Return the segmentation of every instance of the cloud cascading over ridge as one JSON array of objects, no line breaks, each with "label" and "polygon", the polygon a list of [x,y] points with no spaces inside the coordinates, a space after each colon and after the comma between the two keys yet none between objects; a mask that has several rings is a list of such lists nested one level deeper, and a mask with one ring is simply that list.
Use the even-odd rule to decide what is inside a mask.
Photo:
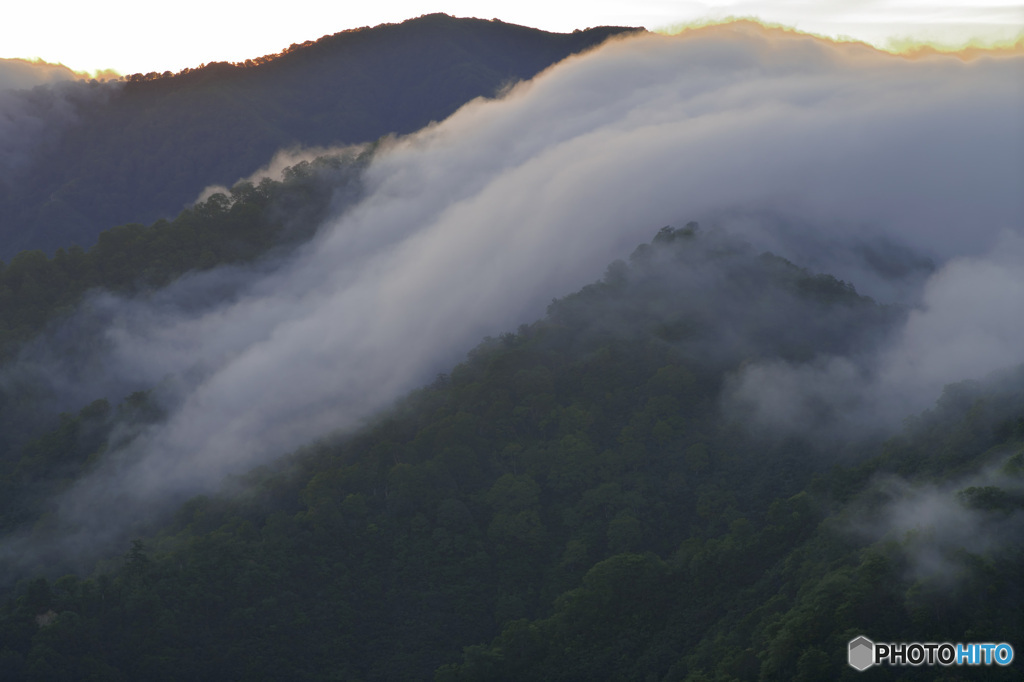
[{"label": "cloud cascading over ridge", "polygon": [[89,97],[104,96],[107,88],[87,88],[76,81],[82,77],[63,65],[20,59],[0,59],[0,189],[3,189],[3,183],[11,179],[11,175],[31,159],[37,145],[62,133],[75,119],[76,103]]},{"label": "cloud cascading over ridge", "polygon": [[[867,48],[739,23],[667,36],[647,35],[614,40],[597,50],[569,59],[495,101],[473,101],[444,122],[383,145],[364,175],[365,198],[326,224],[317,238],[278,270],[253,275],[229,300],[196,310],[109,298],[108,364],[120,373],[163,382],[172,409],[166,422],[147,431],[63,498],[61,514],[70,532],[92,539],[120,529],[120,520],[159,501],[214,489],[223,479],[335,430],[352,426],[456,361],[484,335],[502,332],[541,315],[547,302],[599,277],[607,263],[623,256],[663,225],[695,220],[724,227],[799,263],[807,260],[880,296],[897,292],[919,305],[895,347],[873,363],[870,390],[903,373],[906,410],[935,399],[934,385],[1024,360],[1024,346],[1007,342],[1024,331],[1016,290],[1024,258],[1017,246],[1024,232],[1024,91],[1024,57],[1016,54],[965,60],[945,55],[908,60]],[[998,350],[998,362],[948,364],[973,337],[955,338],[956,320],[966,320]],[[879,245],[897,247],[909,263],[934,262],[936,270],[887,268],[868,257],[850,260],[851,245],[866,254]],[[159,299],[173,302],[176,288],[216,286],[223,273],[211,272],[172,286]],[[792,381],[791,370],[814,378],[815,368],[778,366],[756,379]],[[962,280],[976,299],[993,301],[988,310],[963,300]],[[840,376],[835,391],[867,390]]]},{"label": "cloud cascading over ridge", "polygon": [[78,79],[77,74],[63,65],[20,59],[6,59],[0,58],[0,91],[29,89],[36,86]]}]

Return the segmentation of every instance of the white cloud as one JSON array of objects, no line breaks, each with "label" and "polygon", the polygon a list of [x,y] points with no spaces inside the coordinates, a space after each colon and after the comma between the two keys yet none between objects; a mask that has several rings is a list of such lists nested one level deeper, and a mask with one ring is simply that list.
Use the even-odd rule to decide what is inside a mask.
[{"label": "white cloud", "polygon": [[[653,35],[612,42],[597,52],[568,60],[498,101],[473,101],[446,121],[383,148],[365,174],[366,199],[326,225],[319,237],[286,265],[243,286],[227,302],[193,310],[147,308],[146,301],[115,302],[109,363],[130,376],[169,375],[176,399],[170,418],[134,444],[128,462],[83,480],[64,501],[64,518],[88,534],[118,530],[117,521],[162,500],[216,487],[221,480],[339,428],[351,427],[399,395],[447,368],[484,335],[500,333],[540,315],[550,300],[599,277],[607,263],[624,255],[663,225],[695,219],[741,226],[752,240],[798,256],[810,230],[824,264],[844,262],[828,255],[827,245],[885,239],[943,261],[966,253],[976,260],[950,261],[943,277],[958,278],[1007,232],[1020,235],[1024,218],[1019,192],[1024,176],[1015,142],[1022,139],[1021,92],[1006,85],[1021,75],[1022,58],[904,60],[857,46],[837,46],[800,36],[732,26],[675,38]],[[908,349],[926,328],[945,325],[946,290],[937,278],[928,287],[923,312],[907,329]],[[213,272],[176,286],[214,286],[219,275]],[[840,384],[851,374],[838,364],[825,369]],[[999,287],[1007,281],[994,273],[987,282]],[[1002,344],[1003,326],[992,337]]]}]

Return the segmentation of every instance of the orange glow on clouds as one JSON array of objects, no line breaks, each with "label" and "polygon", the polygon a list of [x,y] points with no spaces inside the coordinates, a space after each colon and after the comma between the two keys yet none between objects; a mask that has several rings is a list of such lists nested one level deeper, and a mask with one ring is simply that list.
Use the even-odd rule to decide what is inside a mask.
[{"label": "orange glow on clouds", "polygon": [[884,46],[846,36],[834,37],[796,29],[786,25],[762,21],[755,18],[741,18],[730,17],[720,20],[708,20],[673,26],[659,32],[669,35],[681,35],[723,31],[756,32],[778,32],[804,35],[826,41],[838,46],[859,46],[875,52],[894,54],[912,58],[942,55],[954,56],[967,60],[985,56],[1003,55],[1008,56],[1024,54],[1024,31],[1014,39],[994,40],[973,39],[962,44],[929,43],[921,40],[901,39],[888,40]]}]

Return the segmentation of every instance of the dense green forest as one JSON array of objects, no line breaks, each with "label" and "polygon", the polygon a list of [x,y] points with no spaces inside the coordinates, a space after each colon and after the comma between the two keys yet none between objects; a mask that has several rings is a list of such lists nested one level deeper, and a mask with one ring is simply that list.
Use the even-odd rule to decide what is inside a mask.
[{"label": "dense green forest", "polygon": [[[392,146],[387,136],[412,132],[629,29],[608,27],[557,35],[505,23],[432,14],[399,24],[347,31],[257,59],[104,82],[63,82],[0,92],[0,479],[0,680],[654,680],[670,682],[1023,679],[1024,660],[1009,666],[886,666],[861,674],[847,663],[849,641],[1021,644],[1024,633],[1024,365],[1020,365],[1021,215],[1010,198],[1019,167],[1005,153],[1019,99],[1004,87],[1021,65],[1012,55],[904,58],[742,21],[674,39],[644,35],[568,63],[512,96]],[[683,211],[717,226],[657,227]],[[852,279],[892,304],[878,303],[835,275]]]},{"label": "dense green forest", "polygon": [[[800,361],[819,354],[850,355],[883,342],[907,313],[861,296],[847,283],[757,251],[731,236],[690,226],[664,229],[624,261],[613,262],[602,280],[552,303],[545,318],[479,345],[459,364],[358,431],[321,441],[234,483],[241,493],[192,499],[157,533],[125,543],[123,557],[66,576],[43,569],[6,587],[0,609],[0,678],[22,680],[246,679],[343,680],[813,680],[857,678],[846,662],[846,643],[860,633],[881,641],[1021,641],[1024,629],[1020,580],[1024,557],[1012,534],[1024,503],[1024,369],[995,383],[951,385],[933,409],[908,421],[900,435],[887,439],[821,443],[797,434],[759,431],[722,405],[730,374],[763,357]],[[5,529],[37,521],[26,537],[46,538],[46,497],[96,464],[117,424],[139,424],[161,418],[142,392],[117,406],[96,402],[10,452],[2,470]],[[884,481],[931,487],[994,541],[982,551],[942,545],[934,532],[878,532],[889,502]],[[884,668],[867,673],[884,679],[1020,679],[1020,663],[1010,668]],[[119,271],[110,284],[161,284],[179,272],[168,257],[165,270]],[[190,244],[168,224],[121,228],[143,248],[161,232]],[[251,257],[265,241],[258,229],[253,243],[240,251],[212,249],[211,262]],[[220,224],[255,197],[213,200]],[[940,557],[946,570],[928,571],[920,556]],[[104,264],[102,237],[97,251],[78,256]],[[973,485],[972,474],[990,471],[989,485]],[[104,283],[105,267],[94,264],[92,284]]]},{"label": "dense green forest", "polygon": [[[52,258],[38,250],[19,253],[8,263],[0,262],[0,528],[7,530],[42,515],[44,502],[80,475],[90,455],[97,454],[114,424],[130,423],[140,414],[144,396],[141,392],[116,410],[101,396],[78,413],[61,415],[51,406],[63,402],[31,372],[22,369],[23,361],[32,359],[32,340],[48,330],[64,330],[53,338],[63,338],[55,353],[73,362],[80,357],[69,349],[96,343],[94,330],[66,327],[90,292],[105,291],[127,296],[148,296],[187,272],[201,272],[223,265],[242,265],[281,258],[312,236],[310,225],[318,225],[331,207],[336,209],[360,196],[359,174],[374,152],[371,146],[358,153],[325,156],[284,169],[283,181],[263,180],[257,185],[247,182],[236,184],[228,194],[217,194],[179,214],[173,221],[159,220],[149,226],[126,224],[102,232],[93,248],[58,249]],[[32,445],[27,443],[48,429],[57,429]]]},{"label": "dense green forest", "polygon": [[86,250],[78,246],[59,248],[51,258],[42,250],[21,251],[7,263],[0,261],[0,361],[9,359],[20,345],[42,329],[54,317],[72,310],[88,290],[96,288],[133,295],[158,289],[187,272],[206,270],[218,265],[247,263],[275,249],[281,251],[312,236],[310,225],[318,225],[332,206],[337,209],[359,196],[359,174],[373,153],[373,145],[347,153],[333,153],[286,168],[281,182],[265,178],[258,184],[239,182],[226,194],[220,192],[178,214],[172,221],[161,219],[147,226],[133,222],[100,232],[96,244]]},{"label": "dense green forest", "polygon": [[604,27],[560,35],[497,21],[459,19],[435,13],[398,24],[346,31],[241,64],[211,63],[176,74],[134,74],[121,83],[69,83],[27,91],[20,117],[36,143],[19,142],[24,157],[10,173],[0,173],[0,258],[9,259],[22,250],[40,249],[51,255],[58,247],[92,246],[100,230],[132,221],[147,223],[176,215],[210,185],[229,186],[259,169],[281,148],[362,144],[389,134],[406,134],[443,119],[474,97],[491,97],[509,83],[528,78],[564,58],[629,29]]}]

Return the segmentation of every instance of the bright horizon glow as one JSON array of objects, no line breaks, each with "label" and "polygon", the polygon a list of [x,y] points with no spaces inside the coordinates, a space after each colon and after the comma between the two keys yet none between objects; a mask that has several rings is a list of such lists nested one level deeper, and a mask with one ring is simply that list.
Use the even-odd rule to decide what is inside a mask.
[{"label": "bright horizon glow", "polygon": [[121,74],[176,71],[215,61],[239,61],[280,52],[289,46],[353,28],[399,22],[425,14],[442,12],[459,17],[491,18],[561,33],[600,25],[643,26],[649,30],[670,31],[678,27],[733,17],[753,18],[832,38],[853,38],[888,50],[921,43],[951,48],[1013,43],[1024,35],[1024,4],[1015,1],[987,0],[982,6],[971,0],[861,0],[854,2],[839,0],[596,0],[586,3],[552,0],[488,1],[448,0],[432,3],[413,0],[381,0],[372,4],[329,3],[322,0],[292,0],[286,4],[259,1],[246,4],[216,0],[180,0],[173,4],[149,6],[125,0],[99,0],[89,3],[58,0],[48,3],[22,3],[5,11],[0,27],[0,58],[39,59],[90,74],[110,69]]}]

